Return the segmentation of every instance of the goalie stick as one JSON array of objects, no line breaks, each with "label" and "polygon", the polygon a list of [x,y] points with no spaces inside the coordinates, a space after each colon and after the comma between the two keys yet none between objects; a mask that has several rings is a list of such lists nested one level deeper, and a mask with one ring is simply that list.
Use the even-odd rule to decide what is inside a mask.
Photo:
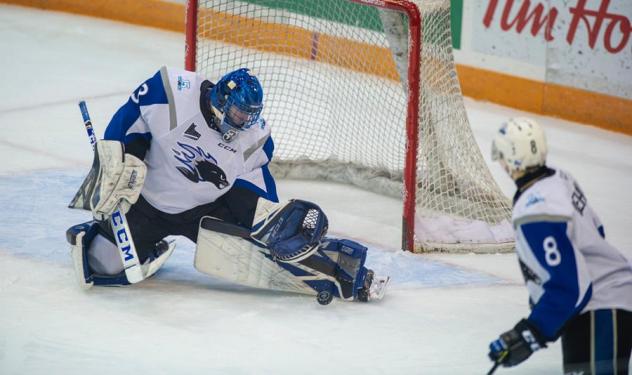
[{"label": "goalie stick", "polygon": [[[136,283],[145,279],[131,234],[126,218],[118,204],[110,219],[113,232],[122,262],[127,280],[131,283]],[[97,141],[85,101],[80,101],[79,106],[83,119],[85,128],[94,151],[95,150]]]}]

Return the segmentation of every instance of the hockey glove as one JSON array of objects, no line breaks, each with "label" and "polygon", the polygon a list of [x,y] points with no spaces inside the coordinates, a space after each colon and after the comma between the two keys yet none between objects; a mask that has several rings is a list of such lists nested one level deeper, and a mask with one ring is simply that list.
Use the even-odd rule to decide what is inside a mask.
[{"label": "hockey glove", "polygon": [[95,162],[98,173],[93,189],[90,193],[90,207],[94,217],[98,220],[106,220],[116,209],[118,204],[125,214],[137,200],[145,180],[146,167],[143,161],[130,154],[125,154],[123,145],[117,141],[110,141],[102,140],[96,143]]},{"label": "hockey glove", "polygon": [[511,367],[519,364],[529,358],[532,353],[546,346],[537,331],[526,319],[522,319],[513,329],[501,334],[499,338],[490,344],[490,351],[488,355],[491,360],[506,367]]},{"label": "hockey glove", "polygon": [[[316,251],[321,240],[327,234],[328,224],[327,217],[319,207],[311,202],[295,199],[283,204],[266,203],[260,199],[255,214],[254,229],[251,238],[267,247],[275,260],[292,263],[304,259]],[[271,212],[268,216],[264,215]]]}]

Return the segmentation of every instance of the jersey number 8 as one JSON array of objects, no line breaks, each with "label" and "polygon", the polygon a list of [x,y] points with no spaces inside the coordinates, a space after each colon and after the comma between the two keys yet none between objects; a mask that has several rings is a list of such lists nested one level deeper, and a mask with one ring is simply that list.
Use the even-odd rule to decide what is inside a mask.
[{"label": "jersey number 8", "polygon": [[545,258],[546,262],[549,266],[554,267],[561,263],[561,255],[558,248],[555,238],[552,236],[547,236],[543,242],[543,246],[545,254]]}]

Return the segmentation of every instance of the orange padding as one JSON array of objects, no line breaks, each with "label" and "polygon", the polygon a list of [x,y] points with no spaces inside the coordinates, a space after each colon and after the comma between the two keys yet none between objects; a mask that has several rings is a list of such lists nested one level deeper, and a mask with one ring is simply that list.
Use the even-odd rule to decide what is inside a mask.
[{"label": "orange padding", "polygon": [[[389,49],[369,44],[329,35],[313,32],[297,26],[276,24],[247,18],[207,9],[200,9],[199,19],[213,19],[213,30],[198,34],[199,39],[216,39],[226,43],[236,44],[266,52],[285,55],[297,58],[312,60],[330,64],[360,72],[379,76],[394,80],[398,79],[395,63]],[[239,32],[235,32],[234,27],[237,23],[240,27]],[[363,56],[362,60],[352,58],[359,55]],[[344,56],[349,58],[339,58]]]},{"label": "orange padding", "polygon": [[594,125],[601,128],[632,135],[632,100],[607,95],[555,84],[536,81],[462,65],[457,65],[457,71],[464,95],[477,99],[486,100],[503,105],[531,112]]},{"label": "orange padding", "polygon": [[185,8],[183,4],[156,0],[0,0],[0,3],[6,3],[39,8],[92,16],[159,28],[173,31],[184,32]]},{"label": "orange padding", "polygon": [[[632,135],[632,100],[587,91],[564,86],[536,81],[458,64],[457,70],[464,95],[535,113],[553,116],[594,125],[601,128]],[[185,6],[177,3],[154,0],[1,0],[0,2],[87,15],[180,32],[184,32]],[[371,56],[369,64],[350,64],[347,68],[387,77],[393,79],[394,65],[376,57],[384,55],[383,50],[368,50]],[[321,35],[318,41],[319,54],[315,56],[306,51],[304,58],[313,58],[325,62],[329,62],[326,56],[337,51],[356,50],[363,47],[360,43],[343,43]],[[287,39],[288,46],[282,46],[277,50],[271,52],[281,53],[299,39],[312,38],[311,34],[297,33]],[[274,32],[274,26],[261,27],[263,32]]]}]

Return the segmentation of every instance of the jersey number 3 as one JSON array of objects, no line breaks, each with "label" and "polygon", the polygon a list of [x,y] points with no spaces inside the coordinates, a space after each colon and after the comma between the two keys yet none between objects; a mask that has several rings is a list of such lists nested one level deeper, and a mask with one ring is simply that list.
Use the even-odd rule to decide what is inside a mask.
[{"label": "jersey number 3", "polygon": [[130,97],[133,102],[137,104],[139,104],[139,100],[140,96],[142,96],[148,93],[148,85],[145,83],[143,83],[139,88],[137,93],[132,93],[132,95]]}]

